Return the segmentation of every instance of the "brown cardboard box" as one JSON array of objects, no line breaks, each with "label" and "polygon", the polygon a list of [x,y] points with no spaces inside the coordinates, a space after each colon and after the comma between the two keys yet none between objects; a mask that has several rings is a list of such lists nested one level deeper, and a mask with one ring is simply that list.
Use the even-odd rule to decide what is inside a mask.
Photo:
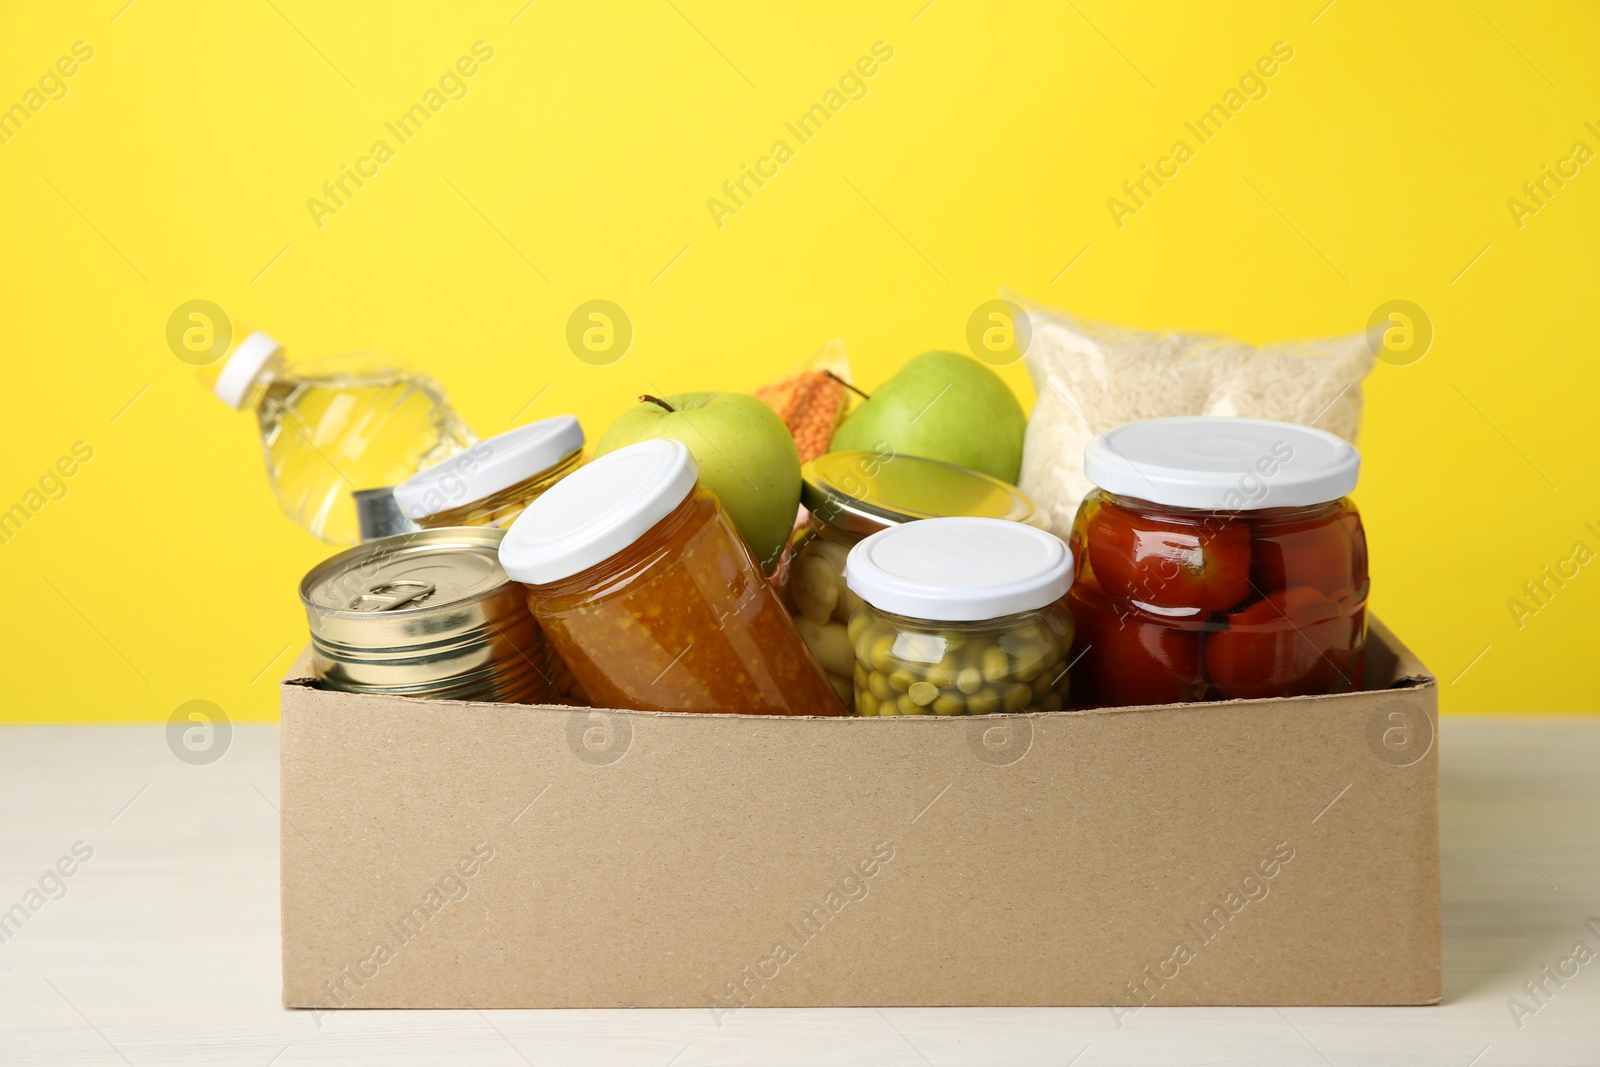
[{"label": "brown cardboard box", "polygon": [[1436,1003],[1441,996],[1436,681],[1384,626],[1372,622],[1367,692],[1323,697],[977,718],[769,718],[414,701],[320,691],[304,681],[305,657],[282,686],[282,885],[284,1003],[297,1007],[460,1007],[677,1006],[709,1008],[720,1022],[744,1006],[903,1005],[1116,1005],[1119,1016],[1145,1005],[1347,1005]]}]

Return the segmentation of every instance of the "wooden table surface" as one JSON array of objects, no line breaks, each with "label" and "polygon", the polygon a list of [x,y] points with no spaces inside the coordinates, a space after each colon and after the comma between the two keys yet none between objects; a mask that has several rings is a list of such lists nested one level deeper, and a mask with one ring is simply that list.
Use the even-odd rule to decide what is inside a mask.
[{"label": "wooden table surface", "polygon": [[[32,914],[20,928],[0,928],[0,1064],[195,1064],[264,1067],[305,1063],[416,1064],[630,1064],[681,1067],[709,1064],[1015,1065],[1230,1064],[1310,1065],[1421,1064],[1457,1067],[1600,1065],[1600,718],[1447,718],[1441,730],[1445,1003],[1431,1008],[1150,1008],[1119,1025],[1107,1009],[887,1009],[745,1010],[719,1027],[700,1010],[339,1012],[319,1017],[279,1006],[277,729],[237,725],[224,758],[204,767],[175,759],[161,726],[0,727],[0,914],[22,902]],[[1541,971],[1572,958],[1580,940],[1597,955],[1559,985]],[[1523,987],[1532,981],[1548,990],[1535,1001]]]}]

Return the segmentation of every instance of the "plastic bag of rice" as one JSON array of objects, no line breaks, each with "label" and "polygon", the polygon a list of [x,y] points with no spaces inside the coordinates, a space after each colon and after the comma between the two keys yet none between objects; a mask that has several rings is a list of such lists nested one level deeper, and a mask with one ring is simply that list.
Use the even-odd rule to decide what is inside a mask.
[{"label": "plastic bag of rice", "polygon": [[1019,484],[1046,516],[1053,532],[1066,539],[1080,501],[1092,487],[1081,471],[1085,447],[1095,435],[1126,423],[1153,418],[1202,415],[1264,418],[1317,426],[1355,443],[1362,410],[1362,382],[1376,362],[1366,334],[1268,344],[1258,349],[1233,338],[1181,332],[1155,333],[1087,321],[1010,296],[1026,312],[1031,338],[1023,358],[1039,396],[1027,426]]}]

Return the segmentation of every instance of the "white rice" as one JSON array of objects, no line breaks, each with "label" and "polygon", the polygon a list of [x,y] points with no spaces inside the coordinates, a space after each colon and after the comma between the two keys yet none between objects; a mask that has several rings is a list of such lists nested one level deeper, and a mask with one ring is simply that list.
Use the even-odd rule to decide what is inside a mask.
[{"label": "white rice", "polygon": [[1066,313],[1016,300],[1026,310],[1032,335],[1024,359],[1039,396],[1027,426],[1019,486],[1032,498],[1058,536],[1067,537],[1080,501],[1092,487],[1081,472],[1084,449],[1095,435],[1127,423],[1152,418],[1199,415],[1265,418],[1316,426],[1355,442],[1362,411],[1362,382],[1376,361],[1365,334],[1269,344],[1258,349],[1232,338],[1184,333],[1153,333],[1076,319]]}]

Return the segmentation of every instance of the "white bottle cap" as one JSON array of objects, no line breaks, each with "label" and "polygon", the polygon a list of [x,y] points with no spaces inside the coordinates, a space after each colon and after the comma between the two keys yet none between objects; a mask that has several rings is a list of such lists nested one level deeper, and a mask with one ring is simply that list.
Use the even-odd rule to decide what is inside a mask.
[{"label": "white bottle cap", "polygon": [[553,467],[584,446],[585,437],[577,419],[569,414],[540,420],[479,442],[467,451],[420,471],[394,488],[394,498],[403,514],[416,521],[482,500]]},{"label": "white bottle cap", "polygon": [[1119,427],[1094,438],[1085,450],[1084,473],[1101,490],[1166,506],[1200,510],[1231,511],[1307,506],[1338,500],[1356,488],[1361,458],[1353,446],[1331,433],[1296,424],[1268,420],[1214,417],[1181,417],[1142,421]]},{"label": "white bottle cap", "polygon": [[234,409],[240,409],[248,396],[250,387],[266,363],[282,351],[282,345],[264,332],[254,331],[243,338],[227,358],[213,386],[214,394]]},{"label": "white bottle cap", "polygon": [[513,580],[534,586],[566,579],[627,549],[672,511],[695,489],[699,466],[685,444],[672,438],[642,441],[601,456],[567,476],[532,503],[511,525],[499,549],[501,566]]},{"label": "white bottle cap", "polygon": [[847,587],[868,604],[885,612],[931,621],[982,621],[1043,608],[1065,596],[1073,581],[1072,554],[1063,541],[1046,531],[1004,519],[950,517],[925,519],[887,528],[860,541],[846,557]]}]

